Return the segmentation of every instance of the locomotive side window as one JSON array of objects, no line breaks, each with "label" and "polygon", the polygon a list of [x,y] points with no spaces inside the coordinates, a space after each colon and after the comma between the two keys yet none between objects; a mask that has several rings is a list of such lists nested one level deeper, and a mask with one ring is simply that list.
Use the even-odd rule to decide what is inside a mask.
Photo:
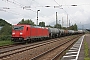
[{"label": "locomotive side window", "polygon": [[24,26],[13,26],[13,30],[23,30]]}]

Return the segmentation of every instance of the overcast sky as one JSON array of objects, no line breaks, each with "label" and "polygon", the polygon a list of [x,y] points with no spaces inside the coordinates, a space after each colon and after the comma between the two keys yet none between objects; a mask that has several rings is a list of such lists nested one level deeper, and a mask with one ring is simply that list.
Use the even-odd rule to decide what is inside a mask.
[{"label": "overcast sky", "polygon": [[[37,10],[41,10],[38,12],[38,18],[39,22],[43,22],[41,21],[45,22],[46,25],[55,25],[56,21],[55,23],[56,18],[55,15],[56,17],[55,13],[57,12],[57,15],[58,23],[62,24],[62,18],[63,16],[63,26],[67,26],[67,14],[68,16],[68,20],[70,20],[70,23],[71,25],[76,23],[77,24],[79,28],[90,28],[90,21],[89,23],[90,19],[90,0],[0,0],[0,18],[1,18],[7,21],[12,24],[16,24],[24,18],[25,19],[31,19],[36,25],[37,17]],[[76,6],[70,6],[72,5],[78,5]],[[44,7],[46,6],[51,6],[49,7]],[[55,9],[54,7],[55,5]],[[23,8],[24,6],[24,10]],[[61,21],[59,21],[60,19]]]}]

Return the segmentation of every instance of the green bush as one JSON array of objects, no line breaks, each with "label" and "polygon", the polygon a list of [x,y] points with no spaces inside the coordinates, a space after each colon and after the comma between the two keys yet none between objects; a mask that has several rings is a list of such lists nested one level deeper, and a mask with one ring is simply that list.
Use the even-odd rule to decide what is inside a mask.
[{"label": "green bush", "polygon": [[11,35],[0,35],[0,41],[11,40]]},{"label": "green bush", "polygon": [[84,52],[85,56],[84,60],[90,60],[89,53],[89,49],[88,45],[86,41],[84,41],[84,49],[85,47]]},{"label": "green bush", "polygon": [[86,58],[83,59],[85,60],[90,60],[89,56],[88,58],[87,56]]},{"label": "green bush", "polygon": [[6,41],[0,41],[0,46],[8,45],[15,44],[13,42],[9,40],[4,40]]},{"label": "green bush", "polygon": [[88,52],[89,54],[89,50],[87,42],[84,42],[85,51],[84,49],[85,53],[85,57],[88,57],[89,56]]}]

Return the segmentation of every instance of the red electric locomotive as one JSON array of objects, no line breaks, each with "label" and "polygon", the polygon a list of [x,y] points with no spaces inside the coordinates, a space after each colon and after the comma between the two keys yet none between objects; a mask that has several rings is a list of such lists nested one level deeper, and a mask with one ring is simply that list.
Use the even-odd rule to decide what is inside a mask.
[{"label": "red electric locomotive", "polygon": [[48,28],[35,26],[29,25],[14,25],[12,29],[12,41],[17,42],[25,42],[34,40],[40,38],[45,38],[49,37],[49,33]]}]

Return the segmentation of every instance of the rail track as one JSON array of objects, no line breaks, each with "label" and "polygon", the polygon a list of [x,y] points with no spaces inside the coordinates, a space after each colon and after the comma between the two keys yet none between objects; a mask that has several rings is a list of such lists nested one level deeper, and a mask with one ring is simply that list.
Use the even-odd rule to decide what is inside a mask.
[{"label": "rail track", "polygon": [[[9,48],[12,47],[20,45],[18,46],[22,45],[18,43],[19,44],[16,43],[14,44],[8,45],[0,46],[0,50],[1,49]],[[27,44],[29,45],[33,45],[34,43],[30,43],[32,44]],[[35,41],[35,44],[39,44],[37,43]],[[25,46],[27,45],[21,44]],[[44,40],[43,42],[45,42]],[[41,43],[40,41],[39,43]]]},{"label": "rail track", "polygon": [[[22,57],[21,58],[18,55],[22,54],[23,55],[25,51],[26,52],[32,50],[31,52],[32,52],[32,53],[30,53],[31,57],[28,58],[26,57],[26,58],[23,56],[24,58],[23,58],[25,60],[25,59],[27,60],[31,58],[33,59],[37,58],[35,56],[38,56],[40,54],[41,56],[42,52],[45,52],[46,50],[50,50],[50,49],[53,50],[51,49],[53,47],[49,48],[44,51],[41,52],[35,55],[35,54],[34,55],[32,54],[33,52],[32,51],[36,49],[39,49],[39,47],[44,47],[45,45],[48,45],[52,43],[52,44],[55,43],[59,41],[60,42],[61,41],[61,44],[62,42],[66,42],[64,40],[68,41],[67,40],[69,41],[74,38],[76,38],[77,36],[71,37],[71,36],[68,36],[68,37],[62,37],[62,38],[51,39],[52,40],[42,41],[42,42],[37,42],[38,43],[28,44],[28,45],[22,45],[15,48],[14,46],[12,49],[9,48],[9,50],[0,51],[0,59],[12,60],[13,59],[13,60],[20,60],[20,59],[23,60],[21,59]],[[18,56],[20,59],[16,58],[16,59],[14,57]],[[72,38],[70,39],[70,38]],[[28,55],[28,54],[26,56]],[[60,44],[60,43],[59,43]],[[55,48],[55,47],[54,48]],[[37,50],[36,50],[37,51]]]},{"label": "rail track", "polygon": [[13,44],[11,45],[0,46],[0,49],[11,47],[16,46]]},{"label": "rail track", "polygon": [[[75,39],[74,37],[72,41],[72,39],[65,42],[47,51],[42,53],[42,54],[39,55],[34,57],[35,58],[30,59],[33,60],[44,60],[42,59],[49,60],[57,60],[57,56],[58,58],[62,53],[63,52],[64,52],[75,42],[78,38]],[[54,54],[54,52],[55,52],[55,53]]]},{"label": "rail track", "polygon": [[21,45],[23,44],[17,43],[13,43],[15,44],[8,45],[0,46],[0,49],[3,49],[16,46]]}]

